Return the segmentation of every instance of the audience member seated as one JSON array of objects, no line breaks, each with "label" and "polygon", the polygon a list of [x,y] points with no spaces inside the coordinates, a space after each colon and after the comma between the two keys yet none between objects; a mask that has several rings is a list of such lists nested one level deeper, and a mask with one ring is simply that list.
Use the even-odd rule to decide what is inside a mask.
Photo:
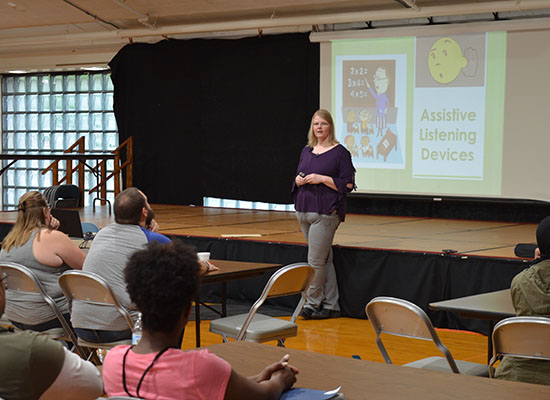
[{"label": "audience member seated", "polygon": [[[13,262],[21,264],[29,268],[34,272],[48,294],[53,298],[65,317],[69,319],[67,302],[58,284],[58,276],[68,269],[81,269],[85,258],[85,253],[74,244],[66,234],[56,230],[59,226],[59,221],[52,216],[45,198],[40,192],[32,191],[25,194],[19,199],[17,221],[2,243],[2,249],[0,253],[0,262]],[[61,326],[50,307],[45,303],[39,294],[31,293],[21,293],[9,290],[7,294],[6,314],[9,320],[18,328],[42,331]]]},{"label": "audience member seated", "polygon": [[[19,399],[64,400],[95,399],[102,394],[103,386],[100,374],[96,367],[91,363],[83,360],[77,355],[67,350],[61,343],[49,339],[45,336],[35,332],[27,331],[15,333],[9,332],[5,327],[0,327],[0,397],[6,400]],[[5,291],[4,282],[0,282],[0,316],[3,312],[5,307]]]},{"label": "audience member seated", "polygon": [[[535,253],[538,258],[531,266],[514,277],[511,284],[511,293],[514,306],[518,316],[535,316],[550,317],[550,217],[546,217],[537,227],[536,235],[538,248]],[[550,385],[550,361],[519,358],[515,357],[504,357],[496,371],[495,378],[509,380]]]},{"label": "audience member seated", "polygon": [[[124,280],[123,271],[129,258],[136,250],[140,250],[149,242],[167,243],[171,240],[158,232],[158,225],[154,218],[154,213],[145,195],[138,188],[132,187],[124,190],[115,198],[114,207],[115,222],[101,229],[96,235],[83,266],[84,271],[96,273],[106,280],[114,292],[122,306],[128,309],[133,318],[137,318],[137,312],[128,295]],[[96,343],[117,341],[131,338],[131,331],[123,317],[114,308],[75,300],[72,309],[71,321],[78,336],[85,340]],[[204,270],[216,268],[203,266]]]},{"label": "audience member seated", "polygon": [[130,297],[142,314],[143,329],[141,341],[135,346],[117,346],[108,353],[104,362],[103,373],[106,393],[110,396],[130,396],[151,399],[161,398],[166,399],[191,398],[216,399],[278,399],[282,392],[290,388],[296,380],[297,370],[288,364],[288,355],[278,362],[267,367],[256,376],[247,378],[234,371],[226,361],[210,353],[207,349],[186,351],[180,350],[180,336],[189,318],[192,301],[199,288],[199,264],[195,253],[178,240],[168,244],[151,243],[143,250],[137,252],[131,257],[125,270],[125,277]]}]

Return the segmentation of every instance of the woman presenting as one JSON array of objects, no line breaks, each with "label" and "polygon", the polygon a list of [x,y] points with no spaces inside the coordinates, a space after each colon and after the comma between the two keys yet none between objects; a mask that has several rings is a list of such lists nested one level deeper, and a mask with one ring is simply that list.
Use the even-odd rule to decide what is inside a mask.
[{"label": "woman presenting", "polygon": [[349,151],[339,144],[335,137],[333,119],[328,111],[322,109],[315,112],[312,118],[308,136],[308,144],[302,150],[294,185],[292,190],[297,217],[308,244],[308,263],[316,269],[315,276],[307,295],[306,303],[300,314],[305,319],[317,319],[340,317],[339,297],[332,251],[332,244],[335,232],[341,221],[344,221],[346,210],[346,194],[355,188],[354,179],[355,172]]}]

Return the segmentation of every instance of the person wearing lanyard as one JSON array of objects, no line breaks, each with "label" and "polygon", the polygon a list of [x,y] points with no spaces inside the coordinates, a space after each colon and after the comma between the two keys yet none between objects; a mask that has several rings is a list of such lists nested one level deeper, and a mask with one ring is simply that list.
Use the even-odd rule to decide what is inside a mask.
[{"label": "person wearing lanyard", "polygon": [[307,295],[306,303],[300,314],[305,319],[319,319],[340,317],[340,310],[338,301],[339,296],[332,252],[332,243],[336,229],[345,218],[346,208],[346,194],[355,188],[355,171],[349,151],[335,139],[333,118],[328,111],[322,109],[315,112],[312,118],[308,136],[308,143],[302,150],[292,190],[297,217],[308,244],[308,263],[316,269],[315,276]]},{"label": "person wearing lanyard", "polygon": [[110,396],[126,396],[150,399],[161,398],[168,399],[194,398],[213,399],[260,399],[277,398],[294,384],[298,370],[288,364],[288,355],[284,356],[281,360],[267,367],[257,375],[247,378],[234,371],[226,361],[204,349],[185,351],[180,350],[180,337],[189,317],[193,300],[199,288],[199,264],[195,252],[180,241],[176,240],[167,244],[151,243],[131,256],[124,272],[125,279],[130,297],[142,314],[143,331],[141,341],[135,346],[118,346],[109,351],[104,361],[103,372],[105,391]]}]

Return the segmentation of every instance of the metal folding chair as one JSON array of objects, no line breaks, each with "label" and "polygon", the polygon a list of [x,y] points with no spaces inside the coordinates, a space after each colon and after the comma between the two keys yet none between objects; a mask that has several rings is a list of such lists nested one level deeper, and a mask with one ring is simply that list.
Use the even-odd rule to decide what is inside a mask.
[{"label": "metal folding chair", "polygon": [[[315,273],[314,268],[304,263],[298,263],[283,267],[274,273],[267,282],[261,295],[252,306],[248,313],[214,320],[210,322],[210,331],[222,335],[224,342],[229,338],[258,342],[277,340],[279,346],[284,346],[285,338],[296,336],[298,328],[295,321],[305,303],[306,295]],[[270,298],[285,296],[296,294],[302,294],[289,322],[288,321],[257,313],[257,311],[264,302]]]},{"label": "metal folding chair", "polygon": [[376,333],[376,343],[386,363],[391,364],[392,362],[381,339],[381,333],[416,339],[428,340],[433,341],[437,348],[443,353],[445,357],[431,357],[415,361],[404,365],[411,367],[459,373],[476,376],[488,377],[488,369],[486,365],[470,362],[455,360],[448,349],[440,340],[429,318],[421,308],[411,302],[401,299],[390,297],[376,297],[369,302],[366,307],[366,313]]},{"label": "metal folding chair", "polygon": [[498,322],[494,328],[492,336],[493,346],[493,356],[489,363],[489,370],[490,378],[494,376],[493,366],[496,362],[501,360],[503,356],[509,356],[550,361],[550,318],[531,316],[520,316],[507,318]]},{"label": "metal folding chair", "polygon": [[20,264],[8,262],[2,262],[0,265],[0,270],[7,274],[6,285],[7,290],[23,292],[36,293],[40,295],[44,301],[49,306],[60,323],[61,328],[55,328],[41,332],[40,333],[44,334],[53,339],[57,339],[71,341],[79,355],[84,358],[88,357],[88,352],[79,346],[76,334],[71,326],[66,320],[53,299],[47,294],[42,285],[32,270]]},{"label": "metal folding chair", "polygon": [[[119,302],[116,296],[106,281],[99,275],[90,272],[70,270],[63,273],[59,278],[59,284],[69,303],[69,309],[72,309],[72,302],[75,300],[83,301],[94,304],[112,306],[120,313],[127,323],[130,330],[133,330],[133,320],[128,312]],[[99,349],[110,349],[118,345],[125,344],[131,344],[131,339],[100,343],[90,342],[78,337],[78,344],[87,347]]]}]

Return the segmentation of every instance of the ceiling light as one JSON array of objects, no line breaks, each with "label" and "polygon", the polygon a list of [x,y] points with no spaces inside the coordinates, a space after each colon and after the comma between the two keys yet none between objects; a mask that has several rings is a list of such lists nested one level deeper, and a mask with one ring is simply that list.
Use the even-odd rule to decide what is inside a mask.
[{"label": "ceiling light", "polygon": [[106,67],[81,67],[81,70],[92,71],[102,71],[107,70],[110,68]]}]

